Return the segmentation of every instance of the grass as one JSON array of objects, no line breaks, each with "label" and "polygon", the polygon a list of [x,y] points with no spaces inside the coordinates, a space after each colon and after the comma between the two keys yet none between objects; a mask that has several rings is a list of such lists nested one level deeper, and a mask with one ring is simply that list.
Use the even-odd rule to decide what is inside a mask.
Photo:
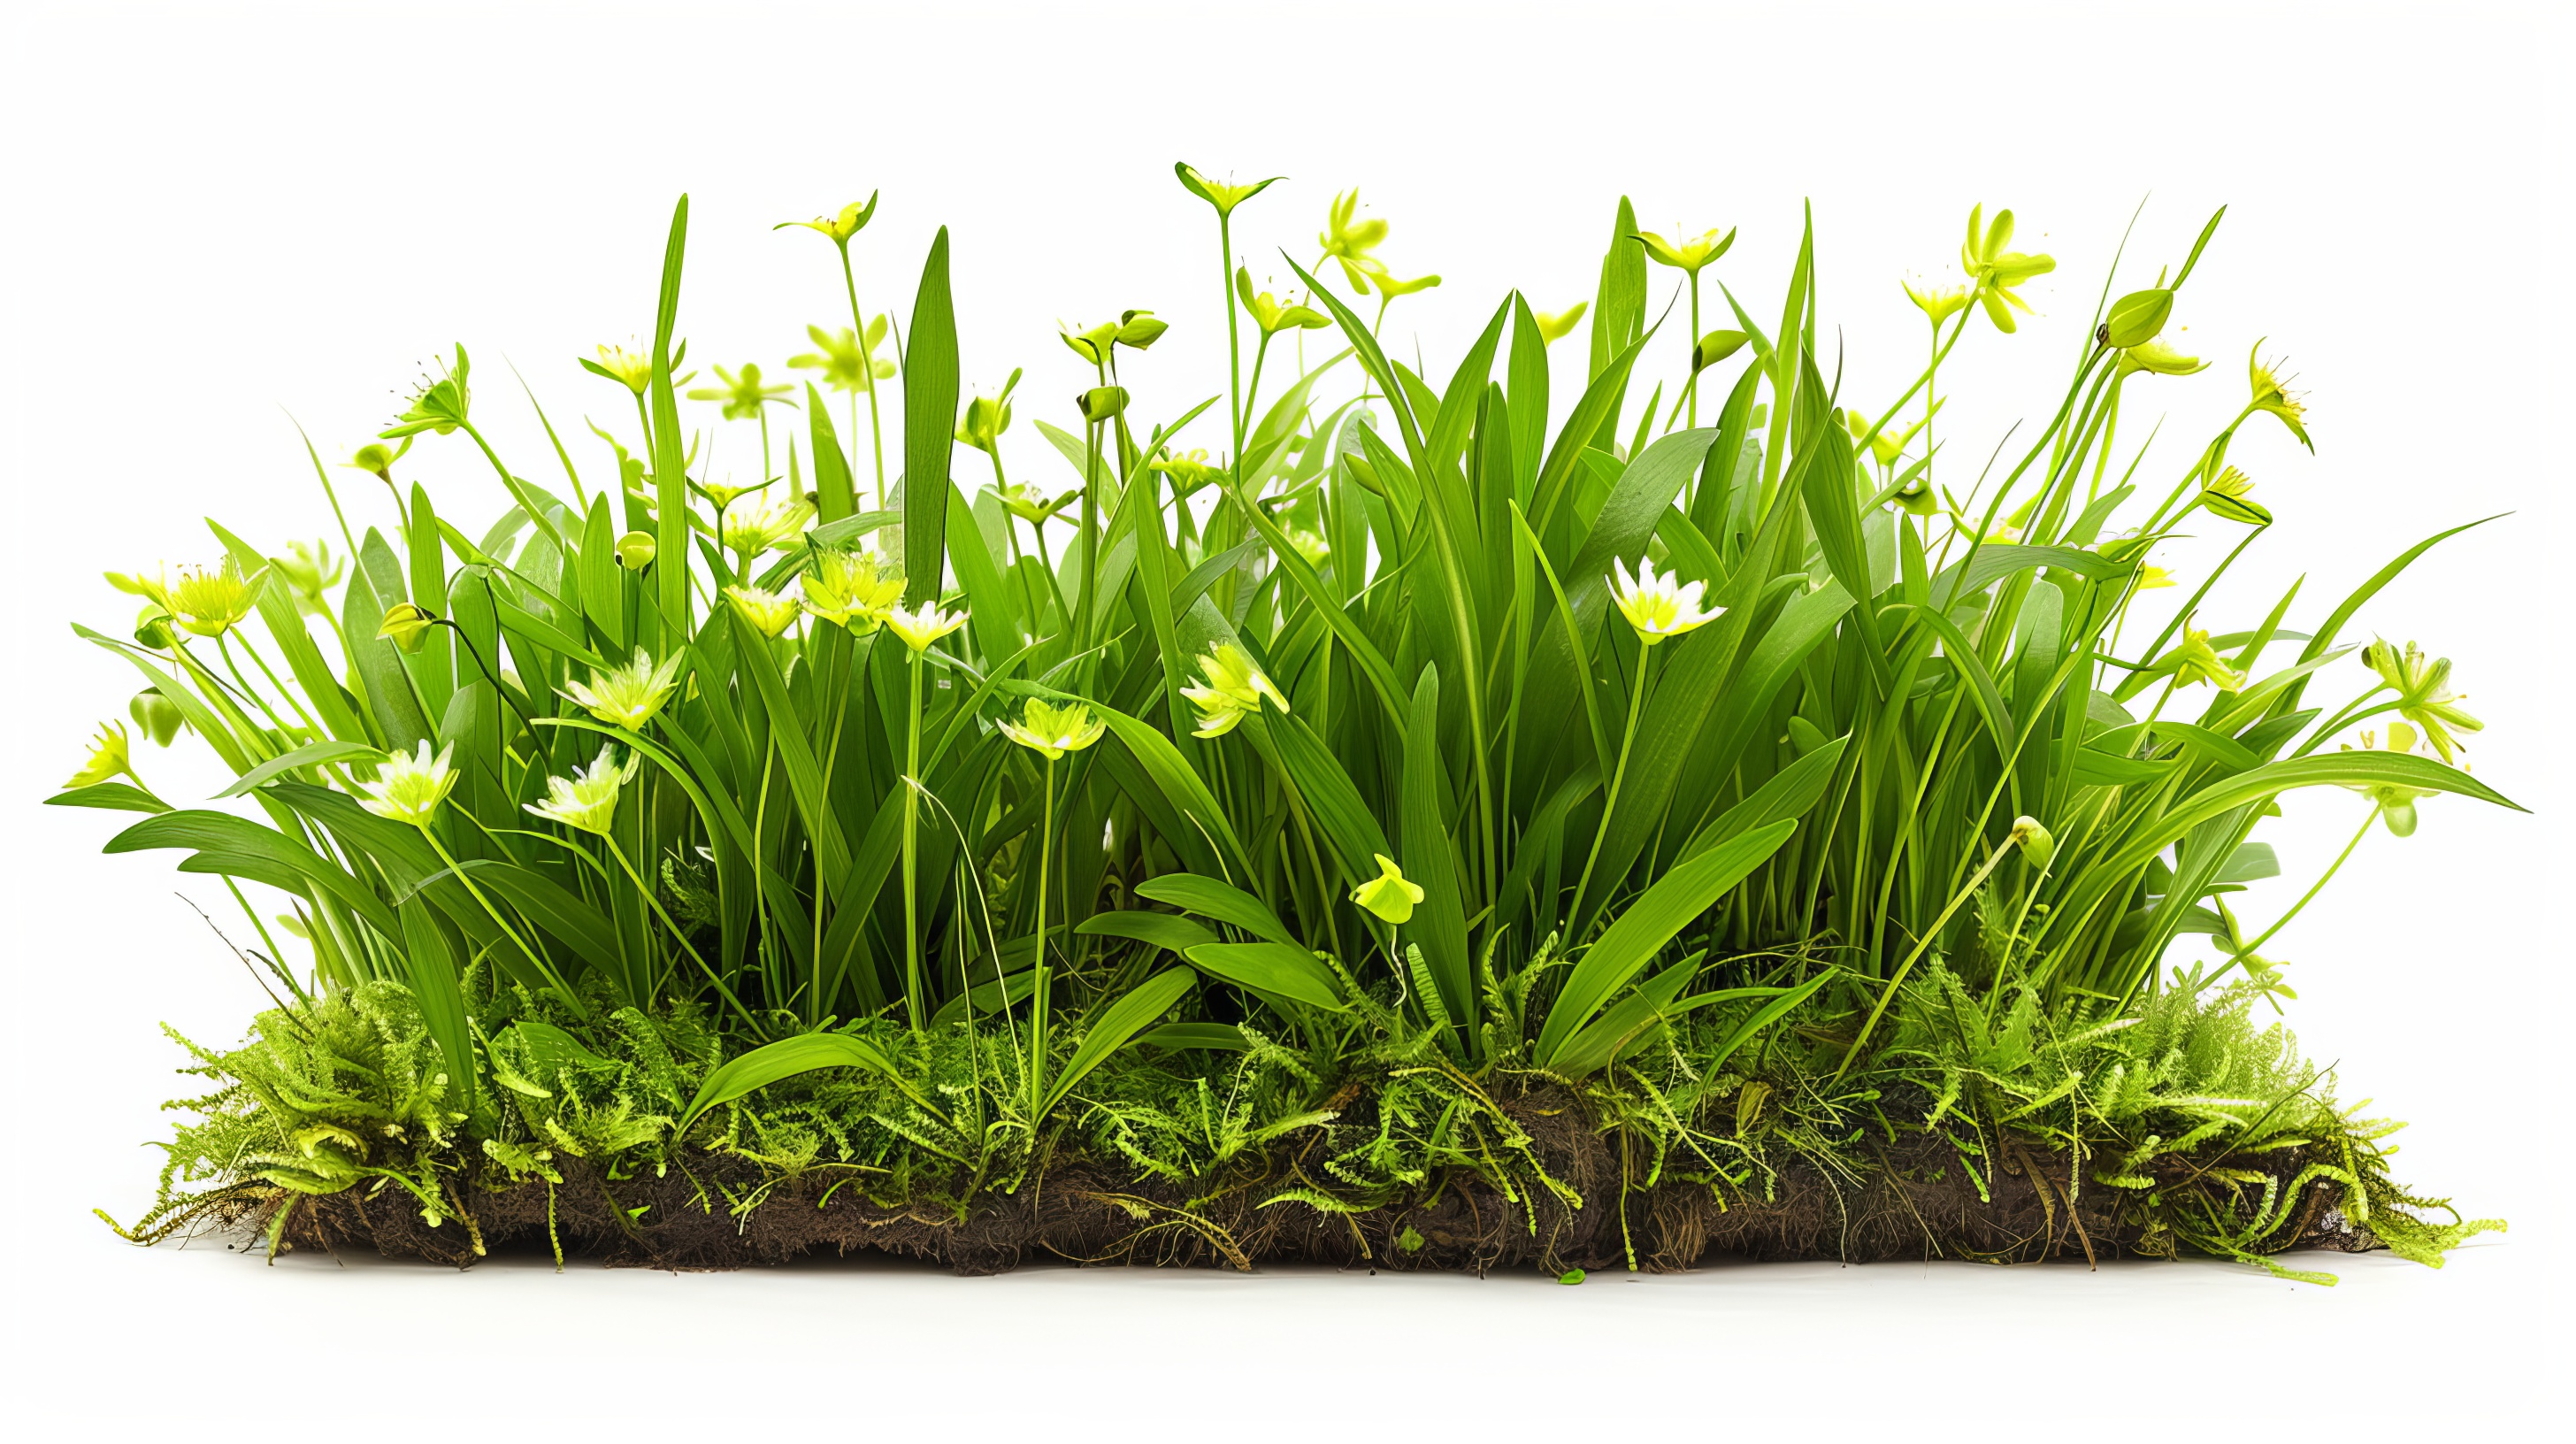
[{"label": "grass", "polygon": [[[241,899],[272,1006],[240,1049],[195,1052],[216,1087],[177,1136],[159,1202],[132,1237],[250,1217],[281,1241],[303,1200],[388,1197],[483,1244],[477,1213],[505,1191],[591,1180],[693,1177],[700,1212],[732,1219],[810,1184],[957,1220],[1074,1167],[1117,1180],[1237,1263],[1241,1219],[1300,1212],[1402,1242],[1441,1197],[1500,1199],[1524,1228],[1616,1210],[1626,1265],[1639,1263],[1631,1203],[1687,1197],[1721,1210],[1894,1176],[1998,1200],[2008,1174],[2058,1220],[2109,1221],[2108,1247],[2275,1262],[2324,1208],[2424,1262],[2478,1228],[2389,1180],[2381,1138],[2255,1009],[2292,995],[2259,949],[2324,886],[2258,929],[2235,908],[2279,864],[2253,833],[2288,792],[2332,784],[2369,797],[2368,832],[2408,834],[2435,793],[2513,805],[2463,769],[2447,664],[2352,633],[2353,618],[2444,530],[2296,631],[2297,587],[2241,631],[2203,621],[2202,598],[2273,524],[2228,456],[2241,427],[2306,428],[2302,404],[2258,356],[2241,412],[2177,469],[2120,426],[2130,387],[2235,386],[2166,338],[2219,217],[2147,288],[2105,301],[2066,383],[1980,474],[1935,443],[1942,363],[1960,344],[2013,344],[2018,285],[2055,262],[2013,251],[2011,213],[1971,214],[1958,285],[1917,289],[1929,362],[1905,393],[1862,409],[1822,369],[1811,233],[1764,324],[1719,275],[1732,238],[1643,235],[1622,201],[1590,304],[1545,317],[1511,294],[1447,372],[1408,369],[1379,340],[1390,306],[1437,283],[1396,279],[1374,255],[1385,229],[1338,201],[1300,298],[1254,292],[1236,243],[1260,193],[1180,167],[1221,245],[1229,390],[1176,417],[1139,416],[1119,375],[1177,342],[1148,312],[1063,337],[1087,388],[1051,423],[1012,390],[963,401],[944,231],[901,323],[866,313],[853,251],[875,199],[809,224],[837,248],[849,329],[817,328],[787,387],[747,364],[694,388],[678,323],[689,208],[674,213],[650,350],[582,360],[634,413],[587,476],[562,438],[525,473],[485,442],[466,350],[344,467],[306,447],[340,541],[272,552],[216,526],[210,564],[109,580],[145,604],[132,628],[79,634],[137,669],[136,735],[205,744],[238,776],[214,807],[174,808],[146,788],[120,726],[54,803],[143,813],[107,850],[174,849]],[[413,445],[475,447],[511,503],[476,535],[402,470]],[[2218,570],[2184,587],[2154,557],[2185,523],[2243,534]],[[748,487],[708,475],[711,429],[757,422],[764,474]],[[1670,335],[1657,285],[1728,311],[1725,329]],[[1607,1178],[1562,1177],[1581,1148],[1615,1160]],[[2185,934],[2220,961],[2167,966]]]}]

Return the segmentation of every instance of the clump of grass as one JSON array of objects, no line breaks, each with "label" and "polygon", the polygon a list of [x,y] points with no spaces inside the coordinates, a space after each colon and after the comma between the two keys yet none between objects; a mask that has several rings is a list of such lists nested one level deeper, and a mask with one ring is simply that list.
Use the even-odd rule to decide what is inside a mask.
[{"label": "clump of grass", "polygon": [[[693,388],[678,327],[688,205],[674,214],[651,344],[580,360],[634,411],[589,475],[548,419],[561,489],[535,483],[484,440],[466,349],[345,465],[383,485],[353,494],[308,446],[340,540],[268,549],[216,526],[210,563],[109,579],[144,604],[130,628],[80,633],[137,668],[136,727],[164,746],[186,731],[237,774],[221,808],[176,808],[146,789],[118,726],[55,803],[144,813],[108,850],[179,849],[241,898],[275,1002],[241,1049],[196,1054],[210,1077],[138,1238],[251,1210],[278,1240],[298,1198],[395,1191],[435,1227],[495,1191],[738,1164],[697,1205],[742,1214],[798,1179],[957,1217],[1073,1163],[1135,1181],[1211,1239],[1215,1207],[1392,1217],[1470,1187],[1539,1219],[1615,1207],[1632,1268],[1631,1197],[1776,1198],[1786,1179],[1928,1168],[1990,1197],[2001,1175],[2028,1180],[2050,1218],[2112,1220],[2118,1247],[2261,1260],[2314,1234],[2318,1208],[2427,1263],[2473,1229],[2390,1182],[2379,1138],[2253,1009],[2292,995],[2261,948],[2325,883],[2258,928],[2236,909],[2278,863],[2252,833],[2285,793],[2334,784],[2368,796],[2367,833],[2409,834],[2436,793],[2512,804],[2453,763],[2470,718],[2439,662],[2347,629],[2439,532],[2297,632],[2295,586],[2249,628],[2221,632],[2200,605],[2246,545],[2184,591],[2154,558],[2186,521],[2264,536],[2274,519],[2229,455],[2248,425],[2308,436],[2302,403],[2258,356],[2239,413],[2177,470],[2120,429],[2129,387],[2233,384],[2168,339],[2218,217],[2179,263],[2102,308],[2046,423],[1978,475],[1934,445],[1941,365],[1962,343],[2012,344],[2020,284],[2055,261],[2012,250],[2013,216],[1972,212],[1958,285],[1907,289],[1929,323],[1928,361],[1909,389],[1864,408],[1821,370],[1811,234],[1764,324],[1723,286],[1731,326],[1701,332],[1703,294],[1733,237],[1642,234],[1622,201],[1591,302],[1548,316],[1511,294],[1451,369],[1417,373],[1380,343],[1390,306],[1431,289],[1377,259],[1386,228],[1337,199],[1301,296],[1256,292],[1234,239],[1260,191],[1179,167],[1221,243],[1229,389],[1171,417],[1144,417],[1123,378],[1183,338],[1145,311],[1063,334],[1080,392],[1049,421],[1016,389],[965,399],[943,231],[901,326],[862,308],[858,242],[876,201],[823,217],[849,325],[817,324],[799,388],[748,362]],[[507,505],[475,534],[471,503],[400,480],[411,447],[461,439],[487,459]],[[714,475],[717,430],[757,424],[759,475]],[[1570,1178],[1564,1118],[1617,1158],[1611,1177]],[[1650,321],[1656,275],[1688,296],[1689,334]],[[2183,935],[2206,938],[2216,966],[2166,967]]]}]

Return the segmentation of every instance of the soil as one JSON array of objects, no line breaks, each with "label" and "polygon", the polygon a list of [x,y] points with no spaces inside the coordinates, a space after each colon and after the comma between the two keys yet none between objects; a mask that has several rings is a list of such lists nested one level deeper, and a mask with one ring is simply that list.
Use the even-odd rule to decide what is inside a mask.
[{"label": "soil", "polygon": [[[463,1192],[471,1218],[426,1225],[416,1200],[399,1188],[241,1203],[218,1213],[223,1224],[264,1231],[281,1205],[291,1210],[281,1237],[293,1247],[361,1250],[463,1267],[487,1253],[556,1253],[622,1265],[696,1271],[782,1264],[812,1252],[874,1250],[941,1263],[963,1275],[999,1274],[1029,1260],[1250,1268],[1266,1262],[1474,1272],[1622,1268],[1677,1272],[1714,1259],[1871,1261],[1948,1258],[2003,1263],[2170,1253],[2128,1216],[2117,1191],[2072,1180],[2067,1156],[2015,1149],[1992,1168],[1984,1197],[1944,1143],[1919,1136],[1880,1147],[1875,1167],[1848,1178],[1804,1162],[1787,1165],[1764,1193],[1671,1182],[1622,1192],[1616,1141],[1591,1130],[1564,1101],[1537,1094],[1511,1105],[1550,1173],[1587,1200],[1578,1210],[1549,1195],[1508,1199],[1480,1180],[1454,1178],[1413,1200],[1346,1215],[1291,1201],[1263,1207],[1290,1171],[1284,1156],[1272,1174],[1187,1211],[1181,1190],[1077,1158],[1054,1164],[1010,1194],[981,1193],[967,1209],[878,1206],[836,1168],[775,1181],[741,1158],[698,1154],[663,1175],[612,1179],[580,1160],[566,1160],[563,1181]],[[2290,1247],[2361,1251],[2378,1242],[2346,1223],[2320,1183],[2297,1202]],[[2285,1187],[2303,1163],[2286,1155],[2272,1164]],[[756,1196],[758,1204],[739,1213],[723,1200]]]}]

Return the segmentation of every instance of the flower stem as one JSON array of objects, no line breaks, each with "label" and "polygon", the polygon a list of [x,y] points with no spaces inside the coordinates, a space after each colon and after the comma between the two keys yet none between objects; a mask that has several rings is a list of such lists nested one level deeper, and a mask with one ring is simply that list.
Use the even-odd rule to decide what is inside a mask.
[{"label": "flower stem", "polygon": [[1602,815],[1567,917],[1569,925],[1580,926],[1582,906],[1617,804],[1626,763],[1636,730],[1653,650],[1652,645],[1641,641],[1635,685],[1631,689],[1626,727],[1623,731],[1620,750],[1604,803]]},{"label": "flower stem", "polygon": [[917,838],[918,799],[921,785],[918,778],[921,723],[921,687],[922,653],[914,650],[908,660],[909,697],[902,847],[906,958],[905,967],[905,1003],[910,1026],[917,1035],[926,1030],[922,995],[921,949],[918,925]]}]

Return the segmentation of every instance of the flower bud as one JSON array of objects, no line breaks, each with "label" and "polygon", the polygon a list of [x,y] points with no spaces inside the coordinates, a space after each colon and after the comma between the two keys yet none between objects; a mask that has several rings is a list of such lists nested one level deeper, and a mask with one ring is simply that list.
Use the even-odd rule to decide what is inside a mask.
[{"label": "flower bud", "polygon": [[2112,304],[2101,337],[2103,343],[2111,348],[2124,350],[2155,340],[2171,316],[2175,293],[2169,288],[2154,288],[2130,293]]},{"label": "flower bud", "polygon": [[166,747],[174,740],[184,723],[184,716],[180,709],[156,688],[147,688],[135,694],[129,703],[129,714],[139,728],[158,745]]},{"label": "flower bud", "polygon": [[1168,330],[1168,324],[1157,318],[1149,310],[1130,310],[1122,313],[1120,324],[1115,334],[1115,343],[1139,350],[1147,349]]},{"label": "flower bud", "polygon": [[1747,344],[1748,338],[1744,332],[1728,329],[1719,329],[1702,336],[1695,345],[1693,360],[1694,372],[1704,370],[1725,360]]},{"label": "flower bud", "polygon": [[2008,841],[2019,847],[2026,863],[2032,867],[2045,870],[2053,856],[2055,844],[2052,834],[2034,818],[2025,815],[2015,818]]},{"label": "flower bud", "polygon": [[170,614],[158,604],[147,604],[138,615],[133,634],[139,644],[155,650],[169,650],[174,644],[174,638],[169,626]]},{"label": "flower bud", "polygon": [[617,564],[631,571],[640,571],[652,563],[657,554],[658,542],[651,532],[638,530],[625,533],[616,543],[614,549]]},{"label": "flower bud", "polygon": [[1102,386],[1089,389],[1076,397],[1077,406],[1086,421],[1095,424],[1107,421],[1122,414],[1129,400],[1129,393],[1125,388],[1117,386]]},{"label": "flower bud", "polygon": [[402,602],[387,609],[380,626],[377,638],[390,640],[405,654],[416,654],[421,650],[430,629],[438,620],[435,614],[414,603]]}]

